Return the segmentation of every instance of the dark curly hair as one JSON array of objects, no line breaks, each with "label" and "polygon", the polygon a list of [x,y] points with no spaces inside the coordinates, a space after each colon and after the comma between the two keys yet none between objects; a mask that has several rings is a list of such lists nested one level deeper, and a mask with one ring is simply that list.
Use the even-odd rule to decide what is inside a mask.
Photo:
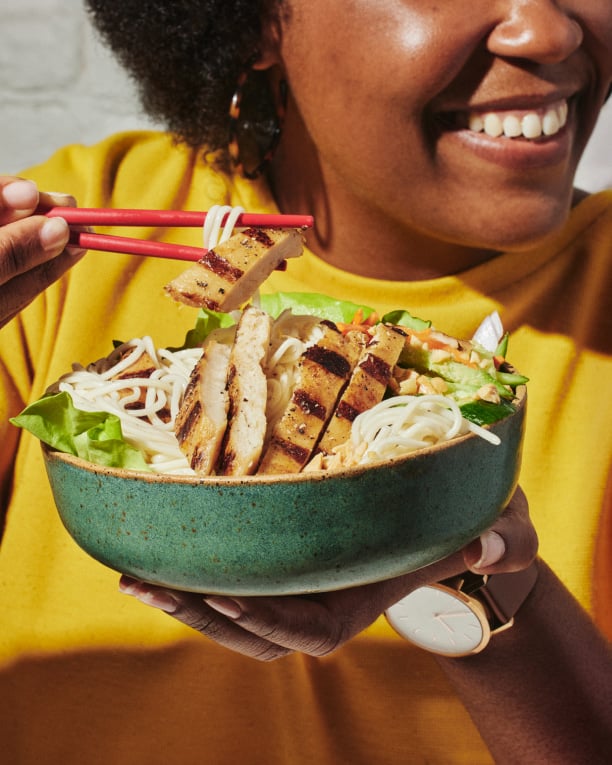
[{"label": "dark curly hair", "polygon": [[[281,0],[85,0],[85,5],[95,28],[137,85],[143,107],[148,114],[165,125],[179,140],[193,147],[205,147],[209,150],[226,149],[228,139],[228,110],[238,77],[257,50],[260,40],[263,16],[281,5]],[[263,123],[269,118],[270,102],[266,77],[254,73],[250,89],[255,91],[251,98],[258,113],[252,116],[253,121]]]}]

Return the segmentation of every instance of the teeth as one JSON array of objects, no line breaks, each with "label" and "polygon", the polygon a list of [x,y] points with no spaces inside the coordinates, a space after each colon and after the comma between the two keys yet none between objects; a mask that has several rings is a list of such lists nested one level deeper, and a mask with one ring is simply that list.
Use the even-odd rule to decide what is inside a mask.
[{"label": "teeth", "polygon": [[498,137],[502,135],[504,130],[501,118],[496,113],[491,113],[484,116],[484,132],[488,135],[494,137]]},{"label": "teeth", "polygon": [[536,139],[542,136],[553,136],[559,132],[567,122],[568,112],[568,103],[564,101],[560,104],[552,108],[548,108],[544,113],[530,112],[520,115],[516,113],[501,113],[491,112],[483,115],[475,113],[470,114],[468,122],[469,130],[477,133],[482,132],[491,137],[498,137]]},{"label": "teeth", "polygon": [[544,135],[551,136],[556,134],[560,129],[560,119],[557,112],[553,111],[547,113],[544,117],[542,121],[542,131]]},{"label": "teeth", "polygon": [[525,138],[532,139],[540,137],[542,133],[542,120],[537,114],[531,113],[522,118],[522,133]]},{"label": "teeth", "polygon": [[521,120],[517,117],[513,115],[509,115],[504,119],[503,124],[503,132],[505,136],[510,137],[517,137],[521,135],[523,131]]}]

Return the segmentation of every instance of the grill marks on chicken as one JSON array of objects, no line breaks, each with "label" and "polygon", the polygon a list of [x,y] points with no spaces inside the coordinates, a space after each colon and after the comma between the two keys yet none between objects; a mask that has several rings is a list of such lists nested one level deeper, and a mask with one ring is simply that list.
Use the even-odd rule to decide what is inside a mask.
[{"label": "grill marks on chicken", "polygon": [[237,309],[250,298],[273,271],[278,268],[288,259],[301,255],[303,248],[303,237],[297,229],[262,229],[250,228],[239,232],[206,253],[202,259],[184,271],[164,288],[177,301],[195,307],[205,307],[210,310],[229,312]]},{"label": "grill marks on chicken", "polygon": [[200,475],[208,475],[213,471],[219,455],[227,423],[227,415],[229,408],[229,394],[227,388],[227,379],[231,347],[211,340],[205,348],[203,356],[193,369],[184,396],[183,402],[175,420],[175,433],[181,449],[186,456],[192,469]]},{"label": "grill marks on chicken", "polygon": [[232,345],[209,339],[205,345],[203,357],[193,371],[175,425],[177,439],[193,470],[203,476],[214,474],[233,476],[260,473],[275,474],[300,472],[314,457],[321,459],[349,440],[352,423],[356,416],[379,402],[392,381],[394,369],[405,343],[405,334],[400,328],[379,324],[367,332],[352,330],[343,335],[333,322],[323,321],[318,324],[319,339],[307,347],[298,360],[294,386],[289,403],[276,423],[267,423],[267,364],[273,320],[268,314],[250,305],[242,313]]},{"label": "grill marks on chicken", "polygon": [[255,472],[261,455],[266,429],[267,379],[263,368],[269,348],[272,319],[268,314],[250,305],[244,310],[236,330],[236,336],[231,350],[227,383],[229,398],[228,423],[224,438],[217,472],[223,475],[248,475]]},{"label": "grill marks on chicken", "polygon": [[371,339],[363,350],[361,356],[339,401],[333,416],[316,450],[327,455],[335,448],[348,440],[353,420],[361,413],[371,408],[382,400],[405,342],[405,334],[395,327],[379,324],[374,327]]},{"label": "grill marks on chicken", "polygon": [[288,406],[273,430],[269,443],[257,472],[273,474],[299,472],[308,461],[333,412],[340,393],[346,384],[362,350],[365,341],[363,333],[353,331],[343,336],[332,322],[322,322],[323,337],[303,353],[298,363],[297,383]]}]

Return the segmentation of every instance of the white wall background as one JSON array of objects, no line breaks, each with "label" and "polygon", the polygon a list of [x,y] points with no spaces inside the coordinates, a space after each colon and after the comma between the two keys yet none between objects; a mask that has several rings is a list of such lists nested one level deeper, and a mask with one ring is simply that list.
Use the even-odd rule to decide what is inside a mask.
[{"label": "white wall background", "polygon": [[[0,27],[0,174],[11,174],[43,160],[56,148],[71,142],[92,143],[117,130],[153,126],[140,110],[131,83],[96,39],[89,25],[80,0],[2,0]],[[591,190],[612,186],[612,100],[607,106],[578,174],[578,185]]]},{"label": "white wall background", "polygon": [[54,149],[72,142],[92,143],[117,130],[152,126],[141,112],[131,83],[94,35],[80,0],[3,0],[0,16],[0,173],[11,174],[47,158]]}]

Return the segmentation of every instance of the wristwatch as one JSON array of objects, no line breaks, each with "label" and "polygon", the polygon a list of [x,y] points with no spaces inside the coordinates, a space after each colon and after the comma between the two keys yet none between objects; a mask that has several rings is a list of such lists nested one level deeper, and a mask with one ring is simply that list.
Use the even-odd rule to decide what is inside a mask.
[{"label": "wristwatch", "polygon": [[535,561],[527,568],[518,572],[490,575],[479,575],[468,571],[442,582],[418,588],[385,611],[387,620],[397,633],[414,644],[431,652],[450,657],[466,656],[478,653],[486,647],[490,640],[491,636],[512,626],[515,615],[533,588],[537,578],[537,565]]}]

